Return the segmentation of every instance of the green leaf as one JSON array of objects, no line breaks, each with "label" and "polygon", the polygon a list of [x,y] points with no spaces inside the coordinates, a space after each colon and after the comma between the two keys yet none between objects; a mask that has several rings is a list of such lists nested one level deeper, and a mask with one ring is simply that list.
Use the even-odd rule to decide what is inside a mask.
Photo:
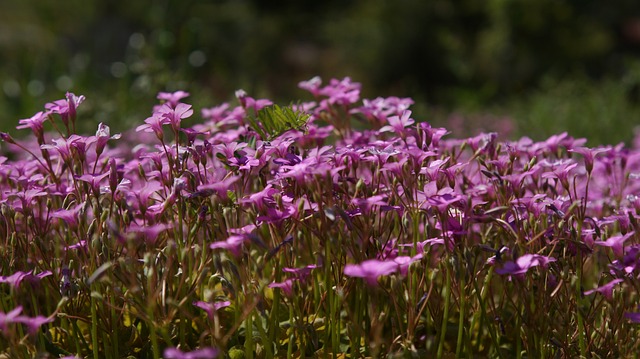
[{"label": "green leaf", "polygon": [[310,115],[300,111],[295,111],[289,106],[281,107],[277,105],[272,105],[259,110],[256,119],[248,115],[248,121],[251,128],[263,139],[270,140],[280,135],[285,132],[293,129],[298,130],[304,129],[308,122]]}]

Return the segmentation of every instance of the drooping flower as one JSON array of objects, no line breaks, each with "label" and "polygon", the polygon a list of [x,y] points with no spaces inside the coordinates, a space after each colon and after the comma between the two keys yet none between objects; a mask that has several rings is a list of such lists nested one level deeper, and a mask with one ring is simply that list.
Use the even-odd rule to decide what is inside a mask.
[{"label": "drooping flower", "polygon": [[221,309],[227,307],[231,305],[231,301],[225,301],[210,303],[211,302],[198,301],[194,301],[193,305],[203,310],[207,313],[209,319],[213,319],[216,312]]},{"label": "drooping flower", "polygon": [[180,90],[181,91],[171,92],[159,92],[157,96],[157,99],[164,101],[174,109],[179,102],[179,101],[191,95],[187,92]]},{"label": "drooping flower", "polygon": [[287,279],[282,282],[273,282],[268,285],[269,288],[278,288],[282,290],[285,295],[285,296],[290,297],[293,295],[293,286],[295,279],[289,278],[291,279]]},{"label": "drooping flower", "polygon": [[40,145],[44,144],[44,136],[43,138],[44,132],[43,123],[47,121],[49,117],[47,113],[40,111],[30,118],[24,119],[19,120],[20,125],[15,128],[20,129],[30,128],[34,134]]},{"label": "drooping flower", "polygon": [[116,134],[112,136],[110,134],[110,130],[109,126],[102,124],[104,123],[99,123],[98,128],[95,135],[96,141],[96,147],[95,151],[98,157],[101,155],[108,141],[112,139],[115,140],[119,139],[121,136],[120,134]]},{"label": "drooping flower", "polygon": [[8,325],[14,323],[19,316],[22,311],[23,307],[19,306],[7,313],[0,312],[0,330],[4,331],[4,332],[8,331]]},{"label": "drooping flower", "polygon": [[629,313],[625,313],[625,317],[632,322],[636,323],[640,323],[640,312],[627,312]]},{"label": "drooping flower", "polygon": [[166,359],[214,359],[218,357],[219,353],[218,349],[212,348],[204,348],[196,350],[189,352],[184,352],[177,348],[167,348],[164,350],[163,357]]},{"label": "drooping flower", "polygon": [[368,285],[373,287],[378,285],[378,278],[382,276],[386,276],[394,273],[398,271],[398,263],[391,261],[383,261],[376,259],[370,259],[358,264],[347,264],[344,269],[344,274],[351,277],[363,278]]},{"label": "drooping flower", "polygon": [[209,245],[209,248],[214,249],[226,249],[230,251],[234,256],[239,257],[241,256],[241,248],[244,243],[249,240],[248,235],[233,235],[222,241],[215,242]]},{"label": "drooping flower", "polygon": [[154,113],[153,115],[144,120],[145,124],[136,127],[136,132],[149,132],[154,133],[158,139],[162,141],[164,137],[162,127],[163,125],[168,123],[168,120],[159,113]]},{"label": "drooping flower", "polygon": [[618,284],[624,281],[622,280],[624,279],[614,279],[608,283],[601,286],[597,288],[590,290],[584,292],[584,295],[590,295],[596,292],[600,293],[601,294],[608,300],[612,300],[613,292],[613,288]]},{"label": "drooping flower", "polygon": [[524,254],[516,259],[515,261],[510,261],[505,263],[502,268],[496,269],[496,273],[509,276],[514,275],[518,277],[522,276],[530,269],[537,266],[545,267],[551,262],[555,262],[556,258],[548,257],[536,254]]},{"label": "drooping flower", "polygon": [[594,244],[605,247],[611,247],[614,253],[618,257],[622,257],[624,254],[624,242],[633,236],[636,232],[630,232],[624,235],[617,235],[609,237],[606,241],[595,241]]},{"label": "drooping flower", "polygon": [[33,335],[37,333],[38,329],[43,325],[54,321],[54,318],[50,317],[45,317],[41,316],[31,317],[21,315],[23,308],[22,306],[18,306],[7,313],[0,312],[0,331],[7,332],[9,329],[9,324],[23,324],[27,326],[29,334]]},{"label": "drooping flower", "polygon": [[0,283],[4,283],[8,284],[13,288],[19,288],[22,282],[26,281],[33,284],[40,282],[44,278],[52,275],[52,271],[46,271],[33,275],[33,270],[26,272],[18,271],[9,276],[0,276]]}]

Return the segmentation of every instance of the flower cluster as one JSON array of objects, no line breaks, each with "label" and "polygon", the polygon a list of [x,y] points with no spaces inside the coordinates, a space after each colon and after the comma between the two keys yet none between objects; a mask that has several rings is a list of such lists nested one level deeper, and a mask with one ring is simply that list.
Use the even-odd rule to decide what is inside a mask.
[{"label": "flower cluster", "polygon": [[467,138],[448,138],[449,131],[412,118],[411,99],[391,98],[360,99],[360,85],[347,78],[323,86],[319,77],[299,84],[314,98],[286,109],[307,122],[263,138],[261,129],[284,127],[265,122],[278,119],[260,115],[280,111],[270,100],[254,98],[239,90],[237,106],[227,103],[203,110],[197,122],[185,91],[158,94],[159,103],[143,124],[124,134],[111,135],[108,125],[100,124],[94,136],[76,134],[75,122],[84,97],[72,94],[45,106],[46,110],[20,122],[18,129],[32,131],[21,141],[4,132],[0,171],[0,330],[0,345],[9,355],[26,356],[47,351],[53,354],[101,357],[206,358],[241,351],[245,357],[380,356],[397,353],[418,356],[520,356],[578,356],[593,352],[614,358],[636,352],[640,277],[640,150],[619,145],[591,148],[564,132],[540,142],[527,138],[502,143],[494,132]]}]

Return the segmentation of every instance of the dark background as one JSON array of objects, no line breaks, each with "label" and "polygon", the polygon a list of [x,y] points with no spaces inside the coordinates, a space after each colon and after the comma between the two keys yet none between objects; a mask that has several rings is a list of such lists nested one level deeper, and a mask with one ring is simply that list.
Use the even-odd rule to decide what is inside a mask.
[{"label": "dark background", "polygon": [[268,97],[283,103],[309,98],[296,84],[319,74],[325,81],[346,76],[363,84],[363,96],[369,98],[393,95],[415,99],[414,118],[450,128],[459,136],[492,129],[512,138],[523,135],[539,139],[564,130],[577,137],[588,137],[590,145],[630,141],[640,116],[640,2],[629,0],[608,1],[588,0],[382,0],[302,1],[106,0],[90,1],[5,0],[0,2],[0,129],[14,134],[18,119],[32,116],[46,103],[63,97],[67,90],[87,96],[82,119],[84,132],[95,131],[96,122],[103,121],[120,131],[141,123],[150,113],[157,91],[188,90],[192,95],[187,101],[200,109],[233,99],[234,90],[241,88],[256,97]]}]

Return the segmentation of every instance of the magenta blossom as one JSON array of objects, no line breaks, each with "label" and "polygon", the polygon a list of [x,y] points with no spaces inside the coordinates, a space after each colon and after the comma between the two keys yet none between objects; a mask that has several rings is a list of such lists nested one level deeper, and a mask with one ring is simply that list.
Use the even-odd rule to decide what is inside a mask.
[{"label": "magenta blossom", "polygon": [[27,281],[33,284],[40,282],[44,278],[53,274],[51,271],[46,271],[33,275],[33,270],[26,272],[18,271],[9,276],[0,276],[0,283],[8,283],[11,287],[16,288],[20,287],[20,286],[23,281]]},{"label": "magenta blossom", "polygon": [[411,118],[410,119],[411,114],[411,110],[404,110],[401,116],[392,116],[388,118],[389,125],[382,127],[379,131],[380,133],[387,132],[394,132],[397,134],[401,135],[405,133],[405,128],[411,125],[416,122]]},{"label": "magenta blossom", "polygon": [[230,251],[234,256],[239,257],[241,256],[241,248],[244,243],[249,240],[248,235],[232,235],[225,240],[216,242],[210,244],[209,248],[214,249],[226,249]]},{"label": "magenta blossom", "polygon": [[38,329],[43,325],[54,321],[54,318],[50,317],[45,317],[41,316],[31,317],[20,315],[23,309],[22,306],[18,306],[9,312],[5,313],[0,312],[0,330],[5,332],[9,330],[8,324],[23,324],[27,326],[29,334],[33,335],[37,333]]},{"label": "magenta blossom", "polygon": [[174,107],[176,108],[172,107],[168,104],[163,105],[158,112],[166,121],[166,123],[170,124],[174,132],[179,130],[180,126],[181,120],[190,117],[194,112],[191,105],[188,105],[183,103],[179,103]]},{"label": "magenta blossom", "polygon": [[285,296],[289,297],[293,296],[293,284],[295,280],[296,279],[288,279],[282,282],[273,282],[268,285],[269,288],[278,288],[282,290],[285,295]]},{"label": "magenta blossom", "polygon": [[218,357],[219,353],[218,349],[212,348],[204,348],[197,350],[189,352],[184,352],[179,349],[175,348],[168,348],[164,350],[163,357],[166,359],[213,359]]},{"label": "magenta blossom", "polygon": [[344,267],[344,274],[351,277],[363,278],[369,286],[377,286],[379,277],[393,274],[400,271],[402,275],[406,275],[409,265],[413,262],[421,258],[423,256],[419,255],[412,258],[404,256],[395,258],[390,260],[381,260],[375,259],[367,260],[357,265],[349,264]]},{"label": "magenta blossom", "polygon": [[213,319],[214,316],[217,311],[223,308],[228,307],[231,305],[231,301],[225,301],[212,303],[208,302],[200,301],[194,301],[193,305],[203,310],[207,313],[209,319]]},{"label": "magenta blossom", "polygon": [[621,279],[614,279],[608,283],[601,286],[597,288],[590,290],[584,292],[584,295],[590,295],[596,292],[597,292],[603,295],[606,299],[610,301],[612,300],[613,292],[613,288],[618,284],[623,282],[623,280]]},{"label": "magenta blossom", "polygon": [[624,242],[634,235],[636,232],[630,232],[624,235],[618,235],[610,237],[605,241],[595,241],[593,244],[606,247],[611,247],[614,253],[618,257],[622,257],[624,254]]},{"label": "magenta blossom", "polygon": [[625,313],[625,317],[632,322],[640,324],[640,312],[627,312],[629,313]]},{"label": "magenta blossom", "polygon": [[20,125],[15,128],[20,129],[30,128],[34,134],[38,141],[40,145],[44,144],[44,139],[43,135],[44,133],[44,129],[43,125],[49,118],[47,113],[41,111],[37,113],[33,116],[31,118],[19,120]]},{"label": "magenta blossom", "polygon": [[183,91],[177,91],[172,93],[168,92],[159,92],[157,96],[157,99],[164,101],[174,109],[179,102],[179,101],[191,95],[187,92]]},{"label": "magenta blossom", "polygon": [[554,262],[557,260],[555,258],[534,254],[524,254],[516,259],[516,261],[510,261],[505,263],[502,268],[496,270],[496,273],[500,274],[513,275],[520,277],[524,275],[528,270],[534,267],[539,266],[546,267],[550,262]]}]

